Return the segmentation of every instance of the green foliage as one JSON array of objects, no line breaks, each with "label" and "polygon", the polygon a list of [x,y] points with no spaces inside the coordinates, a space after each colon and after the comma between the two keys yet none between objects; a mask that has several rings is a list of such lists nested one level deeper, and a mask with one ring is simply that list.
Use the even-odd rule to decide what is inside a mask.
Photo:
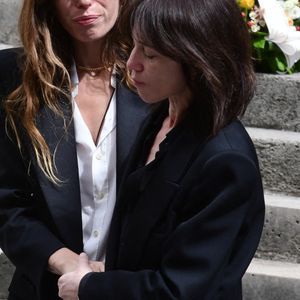
[{"label": "green foliage", "polygon": [[291,74],[295,72],[300,72],[300,62],[298,61],[292,68],[288,68],[286,58],[280,48],[274,43],[266,40],[264,37],[268,35],[264,33],[251,33],[252,48],[253,52],[253,56],[255,67],[257,72],[272,73],[284,73]]},{"label": "green foliage", "polygon": [[[255,1],[252,8],[248,9],[241,7],[241,12],[246,25],[247,25],[249,33],[251,37],[252,54],[255,66],[257,72],[272,73],[282,73],[291,74],[295,72],[300,72],[300,61],[294,64],[292,68],[288,68],[286,58],[284,54],[280,48],[276,44],[272,42],[267,40],[268,34],[268,29],[264,21],[262,16],[262,12],[259,7],[258,2],[259,1]],[[294,19],[293,24],[298,30],[300,26],[300,19]],[[241,6],[239,1],[236,2]]]}]

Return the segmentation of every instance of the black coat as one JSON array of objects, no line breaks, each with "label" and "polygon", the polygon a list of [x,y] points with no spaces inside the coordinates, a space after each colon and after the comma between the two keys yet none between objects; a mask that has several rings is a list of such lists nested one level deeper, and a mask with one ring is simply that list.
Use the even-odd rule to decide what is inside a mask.
[{"label": "black coat", "polygon": [[[10,299],[36,300],[34,299],[53,300],[58,299],[57,292],[57,277],[46,270],[49,256],[61,247],[67,247],[77,253],[83,252],[82,236],[81,207],[74,126],[72,120],[66,134],[62,118],[58,117],[46,107],[42,107],[36,119],[37,125],[44,137],[52,153],[56,150],[56,165],[59,176],[64,182],[60,185],[55,185],[48,181],[36,164],[36,160],[25,133],[21,129],[22,149],[22,155],[16,145],[8,136],[5,129],[5,115],[2,107],[3,99],[21,83],[21,73],[18,67],[17,59],[20,49],[0,51],[0,247],[17,268],[10,286]],[[119,181],[123,165],[141,124],[148,112],[148,107],[133,93],[118,83],[117,88],[117,181]],[[60,105],[66,120],[71,120],[72,110],[68,100],[61,98]]]},{"label": "black coat", "polygon": [[134,147],[113,219],[111,233],[107,250],[106,273],[89,273],[82,279],[79,290],[80,300],[94,300],[98,299],[113,300],[242,300],[241,280],[255,252],[260,238],[264,220],[264,199],[260,172],[254,146],[240,121],[234,121],[222,130],[214,137],[207,140],[204,136],[195,134],[187,121],[161,143],[159,152],[155,160],[146,167],[137,168],[145,140],[155,123],[150,120],[141,133]]}]

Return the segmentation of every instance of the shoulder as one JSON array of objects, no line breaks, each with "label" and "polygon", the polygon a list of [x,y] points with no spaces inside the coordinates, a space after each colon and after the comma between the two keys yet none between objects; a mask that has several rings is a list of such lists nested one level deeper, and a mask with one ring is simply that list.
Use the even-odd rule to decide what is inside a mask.
[{"label": "shoulder", "polygon": [[6,73],[6,72],[13,71],[20,68],[20,64],[22,53],[23,53],[22,48],[10,48],[8,49],[0,50],[0,67],[1,67],[0,71],[0,75],[2,75]]},{"label": "shoulder", "polygon": [[1,60],[0,63],[3,64],[4,64],[9,61],[3,61],[3,59],[6,59],[11,61],[11,62],[16,60],[16,59],[23,51],[22,52],[22,48],[19,47],[17,48],[9,48],[1,50],[0,51],[0,56]]},{"label": "shoulder", "polygon": [[260,184],[261,178],[260,171],[255,149],[253,144],[243,125],[238,121],[234,121],[224,128],[215,136],[203,143],[197,153],[196,158],[190,170],[191,174],[196,174],[202,178],[205,182],[209,182],[213,186],[221,182],[230,184],[234,182],[235,184],[243,186],[243,188],[250,187],[254,184]]},{"label": "shoulder", "polygon": [[18,86],[21,82],[21,57],[23,52],[21,48],[12,48],[8,49],[0,50],[0,99],[6,96]]},{"label": "shoulder", "polygon": [[223,203],[230,203],[236,205],[247,202],[251,200],[260,205],[263,203],[263,191],[260,170],[255,150],[253,144],[244,127],[239,121],[235,121],[219,132],[219,134],[202,144],[193,163],[190,168],[182,185],[189,190],[194,199],[189,206],[198,205],[200,199],[206,199],[207,203],[211,203],[215,199],[219,199]]},{"label": "shoulder", "polygon": [[255,148],[251,139],[248,134],[246,130],[240,121],[237,120],[232,122],[227,126],[221,130],[217,135],[209,139],[205,144],[203,148],[203,152],[207,154],[207,157],[228,155],[230,152],[232,156],[233,155],[243,156],[254,162],[256,164],[258,164],[257,159]]}]

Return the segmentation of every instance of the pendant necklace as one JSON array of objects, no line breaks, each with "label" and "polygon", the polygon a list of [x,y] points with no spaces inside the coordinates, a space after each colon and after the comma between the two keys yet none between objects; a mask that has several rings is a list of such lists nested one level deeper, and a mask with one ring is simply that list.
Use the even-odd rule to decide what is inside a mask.
[{"label": "pendant necklace", "polygon": [[86,72],[93,78],[97,76],[102,70],[107,70],[108,68],[104,66],[92,68],[93,67],[86,67],[78,65],[77,64],[77,68],[82,71]]}]

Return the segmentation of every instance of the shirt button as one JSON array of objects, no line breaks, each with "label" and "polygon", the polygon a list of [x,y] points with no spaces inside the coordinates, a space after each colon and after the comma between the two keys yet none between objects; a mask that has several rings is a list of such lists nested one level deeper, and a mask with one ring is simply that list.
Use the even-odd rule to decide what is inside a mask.
[{"label": "shirt button", "polygon": [[103,192],[99,192],[98,194],[97,192],[96,199],[96,200],[100,201],[101,200],[104,198],[104,193]]},{"label": "shirt button", "polygon": [[98,160],[101,160],[102,158],[102,156],[99,152],[96,156],[97,161]]},{"label": "shirt button", "polygon": [[96,239],[99,235],[99,231],[95,230],[93,231],[93,235]]}]

